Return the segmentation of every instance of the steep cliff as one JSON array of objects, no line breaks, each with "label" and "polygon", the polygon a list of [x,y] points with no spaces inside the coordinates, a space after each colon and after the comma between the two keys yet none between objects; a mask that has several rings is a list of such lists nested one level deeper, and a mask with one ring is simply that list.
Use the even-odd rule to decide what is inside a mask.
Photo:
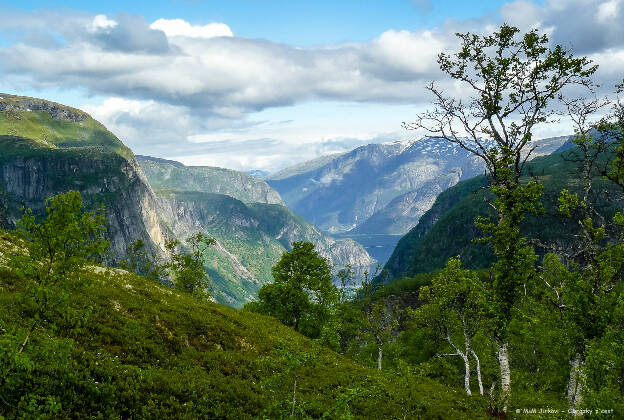
[{"label": "steep cliff", "polygon": [[0,94],[0,190],[0,224],[6,227],[13,227],[21,212],[21,206],[31,208],[36,215],[44,212],[46,197],[70,190],[80,190],[89,209],[95,209],[103,204],[108,222],[108,234],[111,244],[108,260],[114,263],[125,257],[127,246],[137,239],[143,240],[154,253],[161,254],[165,238],[164,227],[159,218],[156,199],[132,152],[102,125],[80,110],[44,100],[4,94]]},{"label": "steep cliff", "polygon": [[271,269],[279,260],[284,251],[291,250],[293,241],[308,241],[314,243],[320,255],[327,258],[337,270],[350,263],[358,272],[367,269],[375,262],[361,245],[349,239],[336,239],[329,237],[282,205],[262,203],[245,203],[227,195],[192,191],[157,190],[161,212],[174,237],[185,238],[197,232],[202,232],[216,239],[216,245],[208,251],[205,261],[215,286],[213,291],[217,301],[233,306],[240,306],[244,303],[255,298],[256,293],[262,285],[272,280]]}]

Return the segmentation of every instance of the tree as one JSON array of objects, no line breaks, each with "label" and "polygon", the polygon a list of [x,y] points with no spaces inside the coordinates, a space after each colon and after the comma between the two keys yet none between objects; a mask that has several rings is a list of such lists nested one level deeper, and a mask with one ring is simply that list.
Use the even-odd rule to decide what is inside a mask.
[{"label": "tree", "polygon": [[187,238],[186,242],[191,252],[183,252],[179,250],[181,244],[179,240],[168,241],[165,245],[166,249],[171,253],[170,261],[163,266],[168,271],[175,288],[181,291],[196,295],[203,298],[209,296],[208,288],[210,279],[204,267],[203,260],[204,255],[207,249],[216,242],[202,233],[198,233]]},{"label": "tree", "polygon": [[391,341],[393,330],[397,329],[398,323],[396,316],[398,309],[391,306],[388,301],[383,301],[371,305],[367,308],[363,308],[365,313],[365,320],[364,329],[368,335],[372,338],[377,348],[377,366],[378,370],[382,370],[383,347]]},{"label": "tree", "polygon": [[487,306],[488,294],[483,284],[476,274],[461,268],[460,258],[453,258],[448,261],[445,269],[433,280],[430,287],[424,286],[420,289],[419,298],[424,302],[422,306],[409,312],[416,324],[430,329],[449,345],[454,353],[442,353],[438,356],[459,356],[464,363],[464,386],[467,394],[471,396],[470,381],[471,372],[470,357],[474,358],[480,395],[483,395],[483,390],[480,359],[474,349],[473,342],[478,333],[483,333],[487,328],[489,315]]},{"label": "tree", "polygon": [[16,304],[20,305],[27,328],[23,333],[19,332],[19,343],[11,337],[4,336],[0,344],[7,352],[1,360],[3,370],[0,382],[0,390],[14,370],[29,363],[24,354],[34,332],[40,327],[54,329],[64,334],[69,333],[72,329],[81,327],[86,321],[89,311],[72,309],[67,303],[73,291],[86,285],[88,278],[81,271],[90,262],[98,262],[110,243],[104,238],[106,221],[101,207],[97,213],[86,212],[79,192],[71,191],[66,193],[57,195],[46,200],[46,218],[39,222],[28,208],[19,221],[17,234],[21,241],[20,248],[10,255],[8,263],[12,273],[25,283]]},{"label": "tree", "polygon": [[565,245],[540,244],[550,252],[544,257],[539,276],[546,301],[555,308],[572,345],[572,353],[567,393],[571,412],[579,408],[586,389],[586,372],[584,367],[589,352],[608,332],[615,319],[612,309],[617,306],[618,298],[617,285],[621,281],[624,270],[624,213],[621,209],[609,220],[597,208],[598,200],[605,202],[607,194],[606,185],[599,191],[595,191],[596,183],[603,177],[624,189],[621,170],[624,166],[622,105],[619,99],[615,105],[613,115],[596,123],[590,121],[592,114],[607,102],[594,100],[589,102],[579,101],[568,103],[568,110],[574,118],[576,134],[572,141],[578,146],[566,152],[565,159],[576,164],[578,177],[581,182],[581,195],[563,189],[558,199],[558,211],[560,216],[569,221],[573,234],[565,241]]},{"label": "tree", "polygon": [[558,113],[556,105],[566,94],[565,88],[574,85],[589,88],[593,85],[589,78],[597,68],[585,57],[578,58],[559,45],[550,48],[548,38],[534,30],[520,36],[517,28],[505,24],[491,35],[457,34],[460,40],[460,51],[452,55],[441,53],[438,57],[439,68],[453,79],[460,81],[473,94],[466,100],[454,98],[432,83],[427,88],[435,96],[434,109],[417,116],[415,122],[403,125],[408,129],[422,130],[429,135],[439,137],[458,145],[481,159],[486,167],[491,189],[497,200],[490,204],[495,214],[495,221],[479,220],[478,224],[486,233],[485,241],[491,241],[498,260],[493,267],[493,297],[497,316],[494,332],[498,349],[503,407],[505,412],[511,391],[511,378],[509,365],[508,328],[513,309],[528,279],[533,276],[535,257],[533,249],[520,235],[520,223],[527,213],[540,211],[535,201],[541,196],[541,186],[533,181],[523,185],[520,181],[524,165],[535,147],[532,142],[534,128],[540,124],[551,122]]},{"label": "tree", "polygon": [[258,293],[258,301],[247,304],[245,308],[252,311],[274,316],[284,324],[292,327],[297,331],[312,338],[318,338],[326,325],[332,319],[334,307],[338,300],[338,291],[332,282],[331,270],[326,260],[320,256],[314,249],[314,244],[307,242],[294,242],[292,250],[284,253],[278,263],[273,267],[272,271],[274,282],[261,287]]},{"label": "tree", "polygon": [[9,265],[17,275],[28,282],[29,299],[27,299],[30,315],[33,320],[32,331],[39,322],[43,322],[47,312],[60,304],[56,299],[60,299],[64,296],[69,283],[81,277],[76,273],[90,261],[100,261],[103,253],[110,244],[104,237],[106,230],[106,220],[103,214],[103,208],[99,209],[98,213],[86,212],[79,191],[72,191],[57,195],[46,200],[46,218],[39,223],[28,208],[18,222],[18,235],[24,242],[26,252],[11,255]]},{"label": "tree", "polygon": [[148,252],[147,247],[144,241],[139,238],[128,246],[127,249],[126,259],[122,260],[120,264],[121,268],[131,271],[139,275],[159,282],[164,274],[165,267],[164,267],[158,263],[156,257]]}]

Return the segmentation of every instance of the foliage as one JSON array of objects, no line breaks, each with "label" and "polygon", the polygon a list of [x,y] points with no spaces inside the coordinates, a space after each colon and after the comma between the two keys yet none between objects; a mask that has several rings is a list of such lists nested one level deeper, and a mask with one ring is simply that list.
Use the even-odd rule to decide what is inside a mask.
[{"label": "foliage", "polygon": [[[63,309],[67,311],[81,311],[90,307],[90,314],[82,332],[70,338],[63,331],[46,324],[34,332],[10,381],[0,388],[0,415],[13,419],[22,414],[27,417],[78,418],[287,418],[292,412],[293,378],[297,375],[295,416],[299,418],[345,418],[348,414],[354,418],[486,418],[486,400],[466,400],[458,390],[408,372],[402,375],[365,368],[321,346],[271,318],[222,306],[181,293],[134,274],[101,267],[86,267],[73,273],[94,286],[84,289],[72,289]],[[28,282],[11,271],[0,267],[0,310],[0,348],[13,348],[22,343],[28,326],[15,302],[16,296],[25,291]],[[0,251],[4,253],[18,246],[20,241],[0,231]],[[5,353],[0,351],[0,361],[5,367]]]},{"label": "foliage", "polygon": [[120,267],[126,270],[131,271],[141,276],[157,281],[161,280],[164,276],[165,267],[159,264],[158,263],[155,256],[148,252],[146,245],[141,239],[138,239],[129,245],[126,252],[126,258],[120,262]]},{"label": "foliage", "polygon": [[179,251],[180,243],[178,240],[169,241],[164,245],[170,254],[170,260],[163,265],[163,269],[168,271],[168,275],[176,290],[186,292],[202,298],[208,297],[209,277],[204,267],[204,260],[203,256],[206,249],[215,243],[215,240],[201,233],[198,233],[187,238],[186,242],[190,249],[190,252]]},{"label": "foliage", "polygon": [[[11,273],[23,286],[19,293],[14,294],[14,308],[19,311],[22,323],[1,331],[0,340],[3,355],[0,359],[0,389],[22,382],[19,371],[31,371],[35,363],[46,363],[50,369],[67,368],[68,354],[71,350],[71,340],[61,338],[48,341],[33,358],[27,349],[40,329],[58,332],[65,337],[75,336],[83,332],[90,313],[90,306],[76,307],[68,304],[73,290],[81,290],[89,285],[88,278],[77,274],[91,261],[97,260],[108,246],[108,242],[104,240],[105,220],[101,213],[85,212],[80,193],[75,190],[49,198],[46,202],[47,217],[39,223],[27,208],[18,223],[19,229],[16,233],[19,245],[9,250],[8,263]],[[40,395],[30,395],[27,400],[23,394],[17,407],[34,415],[54,414],[59,408],[58,400]]]},{"label": "foliage", "polygon": [[281,259],[273,268],[274,283],[263,285],[258,294],[258,301],[246,305],[246,309],[263,314],[274,316],[282,322],[309,337],[320,338],[325,326],[332,319],[334,307],[338,300],[338,291],[332,283],[332,277],[330,268],[326,260],[318,255],[314,248],[314,244],[307,242],[294,242],[292,250],[284,253]]}]

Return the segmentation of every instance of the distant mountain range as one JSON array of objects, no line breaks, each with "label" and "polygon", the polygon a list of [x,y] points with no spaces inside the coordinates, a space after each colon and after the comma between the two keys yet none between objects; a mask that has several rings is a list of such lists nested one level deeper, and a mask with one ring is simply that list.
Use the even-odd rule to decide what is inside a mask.
[{"label": "distant mountain range", "polygon": [[114,264],[125,258],[128,245],[138,239],[144,240],[150,250],[161,257],[165,255],[164,244],[167,239],[184,239],[190,234],[201,231],[218,239],[205,262],[212,275],[215,285],[213,293],[217,301],[232,306],[240,306],[253,298],[261,285],[271,280],[270,269],[294,240],[314,241],[318,251],[339,268],[348,265],[367,267],[374,262],[361,245],[348,239],[335,239],[326,235],[285,207],[279,195],[263,181],[245,173],[219,168],[185,166],[178,162],[146,157],[136,159],[132,151],[102,125],[80,110],[40,99],[0,94],[0,227],[12,228],[21,213],[21,206],[31,208],[36,216],[44,213],[46,197],[72,190],[80,190],[89,209],[93,209],[103,204],[106,210],[111,247],[108,262]]},{"label": "distant mountain range", "polygon": [[[322,157],[268,175],[265,179],[282,197],[288,206],[319,227],[331,233],[403,235],[418,223],[419,218],[432,206],[438,194],[461,180],[470,178],[483,172],[483,165],[469,152],[443,139],[435,138],[424,138],[413,141],[371,144],[359,147],[350,152]],[[539,141],[535,156],[548,154],[557,149],[568,137],[558,137]]]},{"label": "distant mountain range", "polygon": [[[462,181],[484,172],[484,168],[479,160],[457,145],[440,138],[423,138],[419,140],[400,142],[371,144],[359,147],[349,152],[325,156],[290,167],[265,177],[268,184],[278,191],[288,206],[321,229],[343,238],[351,238],[363,244],[371,255],[383,263],[389,258],[399,239],[417,224],[423,214],[429,210],[440,193]],[[549,154],[562,145],[568,136],[539,140],[534,156]]]}]

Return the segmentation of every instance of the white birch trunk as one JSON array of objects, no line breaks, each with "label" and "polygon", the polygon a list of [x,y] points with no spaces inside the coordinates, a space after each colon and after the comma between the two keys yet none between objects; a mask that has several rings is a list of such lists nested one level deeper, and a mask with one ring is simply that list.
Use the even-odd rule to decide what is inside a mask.
[{"label": "white birch trunk", "polygon": [[470,383],[470,367],[469,360],[468,356],[465,354],[461,356],[464,360],[465,366],[465,389],[467,393],[468,396],[471,396]]},{"label": "white birch trunk", "polygon": [[579,414],[575,412],[579,407],[581,403],[582,397],[583,373],[583,367],[584,363],[580,353],[576,353],[571,362],[570,376],[568,384],[568,396],[570,413],[571,412],[578,416]]},{"label": "white birch trunk", "polygon": [[483,387],[481,373],[480,365],[480,361],[476,353],[472,348],[470,351],[473,357],[475,358],[476,362],[476,368],[478,383],[480,395],[483,395]]},{"label": "white birch trunk", "polygon": [[295,375],[293,390],[292,408],[291,413],[291,417],[293,417],[296,403],[296,394],[297,382],[297,378]]},{"label": "white birch trunk", "polygon": [[509,361],[508,347],[508,343],[505,342],[501,344],[497,343],[498,351],[498,360],[500,369],[501,377],[501,398],[503,406],[503,412],[507,412],[507,407],[509,400],[511,392],[511,383]]},{"label": "white birch trunk", "polygon": [[378,348],[378,358],[377,362],[378,370],[381,371],[382,369],[382,355],[383,355],[382,351],[382,347],[381,344]]},{"label": "white birch trunk", "polygon": [[449,333],[446,338],[449,343],[456,352],[457,353],[451,354],[445,354],[448,356],[460,356],[464,360],[465,368],[465,375],[464,379],[465,385],[465,389],[468,396],[471,396],[470,383],[470,371],[469,356],[468,352],[470,351],[469,342],[466,337],[466,345],[467,347],[465,352],[463,352],[453,343]]}]

